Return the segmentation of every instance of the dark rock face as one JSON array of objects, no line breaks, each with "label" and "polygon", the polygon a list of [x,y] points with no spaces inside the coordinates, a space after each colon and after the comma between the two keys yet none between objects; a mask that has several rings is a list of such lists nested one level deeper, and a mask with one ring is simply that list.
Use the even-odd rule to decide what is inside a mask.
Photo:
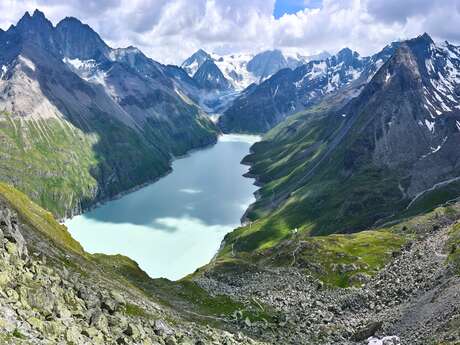
[{"label": "dark rock face", "polygon": [[200,67],[194,75],[193,79],[201,88],[211,90],[211,89],[222,90],[227,90],[232,87],[229,81],[225,77],[216,65],[212,60],[206,60]]},{"label": "dark rock face", "polygon": [[287,61],[283,55],[280,50],[274,50],[272,51],[267,51],[260,53],[256,55],[248,62],[247,66],[247,70],[252,73],[256,76],[263,80],[277,72],[282,69],[290,66]]},{"label": "dark rock face", "polygon": [[201,49],[200,49],[183,62],[181,66],[189,75],[193,76],[205,61],[210,60],[211,60],[211,56],[203,50]]},{"label": "dark rock face", "polygon": [[107,59],[110,49],[103,41],[96,32],[93,31],[89,26],[82,23],[77,18],[66,18],[58,23],[55,34],[57,39],[60,43],[60,47],[62,55],[71,58],[78,58],[84,60],[93,59],[98,60]]},{"label": "dark rock face", "polygon": [[[458,109],[460,98],[455,93],[457,82],[456,76],[460,68],[460,56],[455,46],[436,47],[428,35],[424,35],[401,44],[393,56],[378,72],[359,97],[342,110],[346,116],[356,117],[356,122],[364,125],[359,129],[355,126],[354,134],[359,136],[347,152],[360,152],[364,156],[367,149],[370,158],[375,165],[387,167],[408,175],[402,177],[409,181],[403,189],[405,196],[412,197],[437,183],[458,176],[460,166],[454,148],[460,144],[460,133],[456,122],[460,120],[460,113]],[[370,143],[363,152],[362,142]],[[349,163],[354,166],[357,156]]]}]

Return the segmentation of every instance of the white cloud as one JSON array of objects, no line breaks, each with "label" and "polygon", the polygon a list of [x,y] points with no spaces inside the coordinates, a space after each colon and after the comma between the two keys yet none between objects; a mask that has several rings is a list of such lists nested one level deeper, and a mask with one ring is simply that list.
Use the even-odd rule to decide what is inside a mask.
[{"label": "white cloud", "polygon": [[333,52],[347,46],[365,55],[377,51],[390,41],[412,37],[426,31],[438,40],[460,41],[460,31],[456,30],[460,17],[460,0],[323,0],[322,7],[309,9],[275,19],[273,15],[275,0],[69,0],[65,2],[58,0],[1,0],[0,5],[0,27],[6,29],[18,20],[26,10],[41,9],[55,24],[65,16],[74,16],[93,27],[113,47],[136,45],[148,55],[164,63],[179,63],[198,48],[221,53],[249,51],[254,52],[275,47],[310,54],[325,50]]}]

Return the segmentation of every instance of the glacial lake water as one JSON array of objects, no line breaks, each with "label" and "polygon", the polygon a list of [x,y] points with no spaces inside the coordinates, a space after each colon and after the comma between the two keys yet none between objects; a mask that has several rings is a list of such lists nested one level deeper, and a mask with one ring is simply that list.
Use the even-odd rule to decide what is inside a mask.
[{"label": "glacial lake water", "polygon": [[257,188],[253,184],[253,180],[242,176],[249,167],[240,164],[243,157],[249,153],[250,146],[260,138],[255,136],[237,135],[225,135],[220,137],[216,145],[202,150],[196,151],[185,157],[173,161],[173,172],[152,184],[120,198],[106,203],[95,209],[66,221],[65,223],[73,237],[81,243],[85,250],[91,253],[122,254],[134,259],[144,271],[154,278],[163,277],[173,280],[179,279],[193,272],[210,261],[217,251],[225,235],[240,224],[240,219],[246,209],[254,200],[253,194]]}]

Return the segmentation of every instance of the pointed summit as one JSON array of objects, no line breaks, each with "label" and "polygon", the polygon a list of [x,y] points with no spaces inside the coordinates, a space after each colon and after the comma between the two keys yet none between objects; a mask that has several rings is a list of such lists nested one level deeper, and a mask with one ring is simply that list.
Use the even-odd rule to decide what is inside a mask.
[{"label": "pointed summit", "polygon": [[221,71],[215,63],[211,60],[207,58],[194,75],[193,78],[200,87],[206,89],[210,89],[227,90],[231,88],[231,84],[225,77]]},{"label": "pointed summit", "polygon": [[45,48],[51,50],[55,49],[56,45],[54,39],[54,28],[52,24],[45,16],[41,11],[35,10],[32,17],[29,13],[30,12],[26,12],[15,27],[11,27],[8,31],[14,34],[19,34],[22,40],[28,44],[37,45]]},{"label": "pointed summit", "polygon": [[96,32],[88,25],[73,17],[67,17],[59,22],[56,28],[56,36],[60,43],[63,55],[70,58],[78,58],[83,60],[92,59],[99,60],[107,58],[110,51],[110,49]]},{"label": "pointed summit", "polygon": [[428,33],[426,33],[426,32],[417,38],[422,39],[428,42],[433,43],[433,41],[431,37]]},{"label": "pointed summit", "polygon": [[286,59],[280,50],[276,49],[262,52],[256,55],[248,62],[247,67],[248,71],[252,72],[256,76],[262,79],[265,79],[272,75],[281,69],[288,67],[288,63]]},{"label": "pointed summit", "polygon": [[44,14],[44,13],[37,9],[35,9],[33,13],[32,19],[33,18],[34,18],[42,20],[47,20]]},{"label": "pointed summit", "polygon": [[212,60],[211,56],[205,51],[203,49],[199,49],[182,63],[181,67],[191,76],[193,76],[205,61],[210,60]]},{"label": "pointed summit", "polygon": [[40,27],[46,28],[49,29],[53,27],[52,23],[47,19],[43,12],[42,12],[37,9],[36,9],[33,13],[32,17],[27,10],[22,18],[18,21],[17,28],[28,29],[36,29]]}]

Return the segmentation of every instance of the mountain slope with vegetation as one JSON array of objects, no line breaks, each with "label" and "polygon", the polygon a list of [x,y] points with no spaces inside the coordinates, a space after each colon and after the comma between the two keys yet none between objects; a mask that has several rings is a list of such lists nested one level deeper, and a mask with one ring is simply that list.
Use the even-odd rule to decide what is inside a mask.
[{"label": "mountain slope with vegetation", "polygon": [[184,154],[190,149],[215,143],[217,129],[193,102],[177,90],[178,85],[165,74],[166,67],[148,58],[135,48],[115,49],[108,47],[90,27],[73,18],[66,18],[55,27],[37,10],[31,17],[28,13],[0,37],[0,62],[2,73],[0,80],[0,125],[1,145],[0,177],[13,184],[60,217],[74,213],[99,201],[156,179],[169,171],[171,158]]},{"label": "mountain slope with vegetation", "polygon": [[251,165],[250,172],[262,187],[257,193],[257,200],[246,213],[246,220],[251,224],[236,232],[242,236],[228,235],[247,251],[275,242],[295,229],[315,235],[358,231],[380,223],[426,211],[459,195],[459,161],[455,147],[459,145],[460,135],[458,125],[457,94],[443,94],[451,103],[437,103],[433,100],[440,87],[426,69],[425,59],[430,59],[444,80],[449,80],[449,75],[455,76],[457,70],[448,66],[459,66],[458,55],[435,46],[429,37],[425,35],[401,44],[395,54],[379,71],[358,96],[342,107],[335,107],[327,99],[322,103],[292,117],[269,133],[263,140],[253,146],[251,154],[244,161]]}]

